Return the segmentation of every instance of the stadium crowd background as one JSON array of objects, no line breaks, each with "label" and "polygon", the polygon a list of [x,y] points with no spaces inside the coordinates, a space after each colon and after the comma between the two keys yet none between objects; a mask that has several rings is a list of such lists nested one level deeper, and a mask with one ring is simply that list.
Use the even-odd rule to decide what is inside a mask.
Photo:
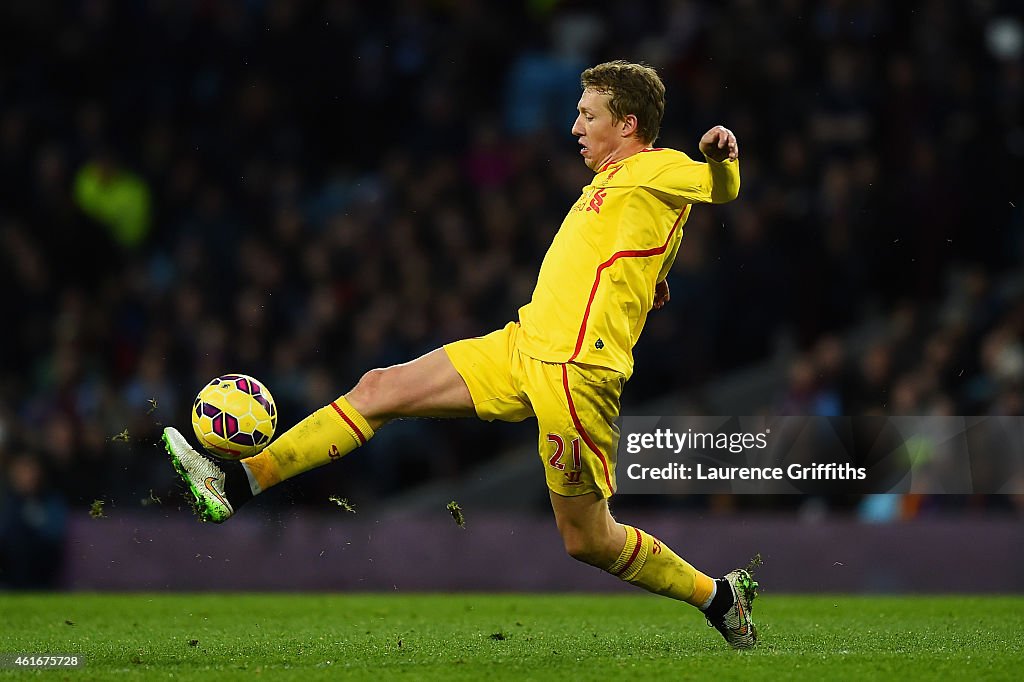
[{"label": "stadium crowd background", "polygon": [[[238,370],[263,378],[278,400],[283,429],[345,390],[368,368],[407,360],[445,342],[501,327],[528,299],[543,252],[588,175],[570,133],[583,67],[610,58],[642,59],[658,67],[668,87],[668,107],[659,143],[696,155],[699,135],[718,122],[735,130],[741,145],[743,189],[735,204],[694,211],[671,278],[672,302],[649,319],[626,396],[627,405],[674,393],[699,406],[701,390],[720,375],[785,355],[790,379],[762,409],[781,414],[1022,414],[1024,300],[1018,279],[1024,241],[1020,207],[1024,152],[1024,80],[1020,20],[1004,2],[783,1],[640,1],[603,6],[571,2],[302,2],[286,0],[39,3],[16,0],[0,7],[0,287],[5,332],[0,335],[0,451],[4,544],[58,537],[64,514],[99,499],[126,506],[177,488],[157,442],[160,423],[185,424],[190,400],[215,375]],[[532,428],[461,421],[396,424],[332,473],[305,479],[288,504],[329,492],[377,501],[431,479],[476,475],[506,446],[533,440]],[[854,344],[845,333],[874,321],[873,332]],[[49,520],[25,531],[28,504]]]}]

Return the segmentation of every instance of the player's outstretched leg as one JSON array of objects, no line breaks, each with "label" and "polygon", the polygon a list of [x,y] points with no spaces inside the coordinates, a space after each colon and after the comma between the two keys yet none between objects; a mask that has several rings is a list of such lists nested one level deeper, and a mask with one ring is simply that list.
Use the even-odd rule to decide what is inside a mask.
[{"label": "player's outstretched leg", "polygon": [[220,523],[228,519],[245,503],[274,485],[309,470],[340,459],[365,443],[387,422],[397,417],[463,417],[475,415],[473,402],[465,382],[455,369],[444,349],[438,349],[407,363],[367,372],[350,392],[311,414],[289,429],[257,455],[240,461],[213,462],[194,450],[175,428],[165,428],[164,442],[177,470],[195,497],[198,514],[201,520]]},{"label": "player's outstretched leg", "polygon": [[165,428],[163,439],[174,466],[194,496],[197,514],[202,521],[222,523],[232,516],[238,508],[260,493],[281,481],[313,468],[339,459],[366,442],[375,433],[364,417],[342,396],[335,401],[308,416],[283,434],[256,456],[237,461],[223,460],[215,463],[192,448],[178,430],[172,427]]},{"label": "player's outstretched leg", "polygon": [[225,493],[225,473],[221,468],[192,448],[178,430],[172,427],[166,427],[162,436],[165,448],[171,457],[174,467],[188,486],[194,498],[196,511],[201,520],[216,523],[224,522],[235,512]]}]

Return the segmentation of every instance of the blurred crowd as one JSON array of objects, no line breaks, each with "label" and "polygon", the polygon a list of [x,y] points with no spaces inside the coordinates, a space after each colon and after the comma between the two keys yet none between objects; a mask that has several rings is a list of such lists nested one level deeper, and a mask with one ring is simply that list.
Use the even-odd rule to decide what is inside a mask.
[{"label": "blurred crowd", "polygon": [[[790,380],[764,408],[787,414],[1021,414],[1024,373],[1024,296],[1011,282],[1024,246],[1020,191],[1024,157],[1024,27],[1011,1],[960,2],[639,0],[630,3],[433,1],[170,0],[45,2],[13,0],[0,6],[0,291],[6,332],[0,336],[0,456],[9,508],[23,491],[17,481],[57,490],[76,507],[101,498],[134,502],[173,488],[173,475],[155,443],[162,423],[186,424],[190,399],[209,378],[229,371],[257,375],[275,392],[283,429],[349,388],[367,368],[401,362],[449,341],[501,327],[527,301],[544,251],[589,174],[570,135],[582,68],[610,58],[642,60],[657,66],[668,87],[668,105],[659,143],[697,156],[697,139],[713,124],[729,125],[741,143],[743,188],[734,205],[694,210],[670,281],[673,302],[650,319],[626,398],[635,403],[670,392],[695,392],[722,373],[792,351]],[[528,427],[422,422],[393,427],[336,473],[308,479],[299,498],[330,491],[373,497],[395,493],[432,477],[464,475],[508,443],[532,439]],[[38,477],[11,473],[28,458],[41,468]],[[875,320],[874,333],[851,342],[848,332]]]}]

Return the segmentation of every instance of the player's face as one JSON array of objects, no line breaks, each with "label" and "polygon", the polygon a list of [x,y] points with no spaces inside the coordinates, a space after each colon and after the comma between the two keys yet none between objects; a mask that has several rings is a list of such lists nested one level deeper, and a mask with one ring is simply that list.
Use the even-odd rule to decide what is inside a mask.
[{"label": "player's face", "polygon": [[610,95],[589,89],[585,89],[578,104],[579,114],[572,128],[572,134],[578,137],[579,143],[582,147],[581,153],[587,166],[592,170],[596,171],[606,163],[614,159],[616,153],[624,142],[622,121],[616,122],[608,107]]}]

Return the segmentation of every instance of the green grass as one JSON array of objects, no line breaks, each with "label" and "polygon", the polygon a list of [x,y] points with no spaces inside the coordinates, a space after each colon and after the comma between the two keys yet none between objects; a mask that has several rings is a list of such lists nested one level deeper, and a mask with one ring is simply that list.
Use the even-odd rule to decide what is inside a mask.
[{"label": "green grass", "polygon": [[0,679],[15,676],[76,680],[169,679],[248,679],[485,680],[703,679],[708,680],[934,679],[958,675],[960,680],[1019,679],[1024,655],[1019,637],[1024,625],[1024,597],[818,597],[763,595],[754,605],[762,643],[752,652],[732,652],[690,607],[649,595],[607,596],[566,595],[314,595],[209,593],[189,595],[97,594],[0,595],[0,653],[59,653],[85,656],[84,670],[0,671]]}]

